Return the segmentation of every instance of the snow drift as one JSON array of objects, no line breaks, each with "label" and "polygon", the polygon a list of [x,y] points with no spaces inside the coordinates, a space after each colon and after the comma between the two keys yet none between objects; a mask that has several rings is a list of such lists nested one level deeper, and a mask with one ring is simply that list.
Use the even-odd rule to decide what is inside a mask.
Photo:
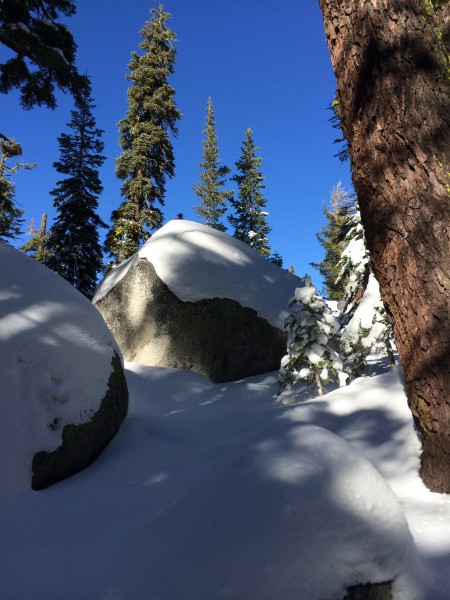
[{"label": "snow drift", "polygon": [[[122,367],[118,358],[114,369],[113,361],[119,352],[118,347],[99,314],[89,301],[59,276],[32,259],[4,244],[0,244],[0,270],[2,277],[0,284],[0,363],[2,367],[2,384],[0,390],[0,495],[31,488],[33,459],[40,453],[51,453],[61,446],[65,427],[89,423],[100,408],[107,394],[112,375],[116,370],[120,378]],[[115,398],[120,416],[106,415],[112,420],[106,441],[97,431],[91,441],[91,458],[98,453],[112,436],[125,415],[127,402],[126,384],[121,380],[119,396]],[[62,461],[66,477],[70,474],[71,467],[66,455]],[[47,469],[44,463],[48,457],[40,454],[39,469]]]}]

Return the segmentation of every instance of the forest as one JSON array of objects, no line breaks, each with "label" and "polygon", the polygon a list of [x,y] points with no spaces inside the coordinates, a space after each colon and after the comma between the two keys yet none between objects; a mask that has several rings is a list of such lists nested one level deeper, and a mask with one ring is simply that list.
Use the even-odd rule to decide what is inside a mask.
[{"label": "forest", "polygon": [[[119,462],[131,454],[127,430],[140,413],[151,438],[153,414],[163,430],[164,406],[146,401],[156,389],[168,402],[182,397],[183,411],[194,414],[196,388],[207,403],[224,404],[197,428],[202,440],[208,429],[221,439],[220,409],[225,423],[242,418],[242,431],[197,451],[194,439],[187,442],[186,454],[225,451],[223,460],[199,462],[171,511],[182,470],[161,498],[162,521],[152,517],[149,529],[166,549],[159,568],[157,555],[149,560],[148,574],[140,556],[137,581],[131,584],[129,566],[110,585],[117,597],[184,598],[261,597],[262,589],[249,581],[261,575],[273,536],[280,552],[296,555],[289,570],[283,562],[273,562],[267,598],[444,598],[445,573],[437,575],[450,549],[450,541],[430,527],[424,541],[409,509],[401,510],[415,500],[433,505],[437,520],[448,519],[450,484],[450,294],[449,185],[450,5],[439,0],[402,0],[391,5],[369,0],[318,1],[337,88],[327,110],[339,144],[330,150],[351,173],[351,186],[336,183],[322,207],[322,227],[314,233],[322,254],[308,265],[319,274],[300,276],[271,242],[273,231],[264,157],[252,128],[243,129],[232,167],[222,160],[214,98],[207,96],[197,173],[192,174],[193,218],[166,219],[167,189],[177,173],[175,145],[183,118],[173,81],[182,46],[171,26],[172,16],[162,4],[155,4],[139,33],[140,41],[128,64],[126,112],[117,124],[120,152],[113,165],[122,198],[112,206],[108,222],[100,211],[106,132],[97,125],[93,80],[77,63],[77,41],[63,20],[77,13],[75,1],[36,2],[5,0],[0,7],[0,41],[10,56],[0,66],[0,93],[14,95],[24,111],[57,111],[61,91],[73,102],[69,120],[57,139],[59,158],[53,162],[56,184],[49,191],[54,219],[43,212],[39,226],[32,222],[24,244],[25,211],[15,185],[20,175],[40,167],[21,159],[24,150],[5,121],[0,132],[0,234],[5,305],[2,322],[5,365],[3,490],[6,500],[3,521],[21,518],[15,494],[62,489],[85,469],[90,494],[89,466],[103,450]],[[338,526],[337,506],[346,505],[342,523],[355,534],[327,576],[320,556],[323,544],[305,560],[305,546],[280,533],[281,516],[294,503],[294,515],[306,512],[315,490],[323,500],[316,518],[328,511],[334,518],[320,530],[327,534]],[[215,488],[238,507],[234,486],[243,486],[242,506],[249,507],[222,517],[232,537],[214,520]],[[172,449],[156,448],[162,482],[173,467],[171,458],[190,423],[189,415],[170,433],[177,441]],[[241,404],[222,401],[241,380],[254,395],[257,426],[248,430],[243,388],[235,389]],[[384,445],[396,470],[403,460],[416,461],[401,486],[375,452]],[[33,575],[34,596],[12,576],[8,580],[10,596],[44,598],[47,584]],[[274,493],[263,476],[277,463],[279,510],[255,499]],[[173,518],[183,524],[172,545],[156,532]],[[226,547],[242,543],[253,549],[238,569]],[[105,597],[109,568],[98,580],[91,569],[87,578],[97,597]],[[390,392],[408,410],[392,416],[380,400]],[[350,557],[365,537],[373,542],[358,568]],[[205,509],[213,534],[210,538],[195,503],[205,490]],[[284,469],[299,487],[295,501],[282,485]],[[345,412],[344,403],[356,397],[358,388],[365,404]],[[348,497],[349,489],[362,496],[370,517]],[[120,531],[144,551],[155,553],[126,528]],[[332,456],[341,456],[346,468],[333,474]],[[233,461],[248,461],[248,471],[233,473]],[[301,484],[309,463],[314,476],[311,486]],[[318,536],[317,526],[304,532],[309,545]],[[385,522],[379,507],[387,502],[392,521]],[[82,377],[71,381],[69,362],[77,366]],[[28,519],[35,502],[31,497],[21,513]],[[352,438],[351,427],[365,440],[366,450]],[[139,496],[139,502],[150,502],[158,514],[158,499]],[[187,557],[199,530],[199,552]],[[214,558],[210,573],[202,567],[209,552]],[[395,430],[401,431],[402,449],[394,449]],[[30,439],[15,432],[21,418]],[[227,565],[223,583],[214,562]],[[39,536],[37,531],[23,541],[33,546]],[[358,474],[360,468],[371,472],[365,484]],[[342,543],[337,531],[325,545]],[[364,429],[375,424],[374,435],[364,438]],[[359,528],[366,518],[373,524],[370,531]],[[50,496],[48,511],[54,511],[58,500]],[[425,547],[437,544],[434,560]],[[270,531],[260,527],[260,520],[268,519]],[[85,597],[82,585],[71,597]],[[10,556],[12,572],[21,564]],[[305,527],[292,517],[290,527]],[[379,381],[380,397],[371,402]],[[254,525],[247,531],[244,514]],[[345,417],[349,430],[338,425]]]}]

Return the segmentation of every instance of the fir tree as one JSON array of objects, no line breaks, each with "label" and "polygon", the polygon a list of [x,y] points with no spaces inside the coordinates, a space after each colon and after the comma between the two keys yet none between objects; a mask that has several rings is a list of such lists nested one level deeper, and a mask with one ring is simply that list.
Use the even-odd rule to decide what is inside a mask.
[{"label": "fir tree", "polygon": [[200,164],[201,171],[200,176],[201,182],[193,186],[196,195],[200,201],[200,205],[193,207],[200,218],[205,218],[206,225],[221,231],[225,231],[226,227],[219,221],[227,210],[225,202],[233,197],[233,192],[222,189],[225,183],[225,176],[230,173],[230,168],[224,165],[220,165],[219,151],[218,146],[218,138],[215,126],[215,118],[212,100],[209,96],[207,104],[206,125],[204,131],[205,137],[203,143],[203,149],[202,160]]},{"label": "fir tree", "polygon": [[347,377],[343,370],[343,363],[334,347],[336,343],[335,337],[338,327],[336,320],[321,296],[316,293],[316,288],[312,285],[310,277],[306,277],[304,287],[298,287],[295,291],[295,295],[290,304],[291,312],[284,324],[288,334],[287,354],[282,358],[279,374],[279,388],[278,395],[283,394],[282,401],[289,397],[292,387],[300,381],[305,381],[312,387],[316,387],[319,395],[324,395],[324,384],[336,377],[339,381],[340,385],[344,385]]},{"label": "fir tree", "polygon": [[123,151],[116,163],[116,176],[123,181],[121,194],[125,201],[111,214],[112,226],[106,237],[105,248],[117,264],[133,255],[150,236],[151,232],[162,225],[163,215],[158,205],[164,205],[166,179],[174,176],[175,164],[170,134],[176,136],[178,132],[176,125],[181,116],[175,105],[175,91],[168,83],[168,78],[174,71],[176,51],[173,44],[177,36],[165,25],[171,16],[160,5],[151,11],[152,17],[140,32],[143,38],[139,46],[144,52],[143,56],[133,51],[127,77],[132,84],[128,91],[128,109],[126,117],[119,122],[120,144]]},{"label": "fir tree", "polygon": [[347,274],[339,277],[342,267],[340,263],[343,251],[347,243],[345,237],[348,228],[349,220],[355,209],[356,198],[345,190],[339,182],[332,191],[329,205],[323,207],[323,212],[326,218],[327,222],[316,236],[325,251],[325,255],[322,261],[318,263],[309,263],[312,267],[319,271],[323,279],[324,285],[322,289],[322,294],[331,300],[342,301],[347,281]]},{"label": "fir tree", "polygon": [[280,253],[276,251],[275,251],[272,256],[269,257],[268,260],[281,268],[283,267],[283,259]]},{"label": "fir tree", "polygon": [[46,248],[47,238],[47,213],[42,214],[40,228],[38,229],[35,228],[34,219],[31,220],[28,233],[32,237],[19,248],[26,254],[45,264],[50,256]]},{"label": "fir tree", "polygon": [[228,221],[234,228],[233,237],[245,242],[265,258],[271,255],[267,237],[270,231],[267,221],[268,213],[264,210],[267,202],[263,195],[262,191],[265,187],[263,183],[264,179],[261,170],[262,158],[256,156],[257,148],[254,143],[252,130],[247,128],[246,137],[241,149],[242,153],[240,158],[236,163],[238,173],[231,178],[238,185],[238,198],[232,197],[230,202],[235,211],[233,215],[228,216]]},{"label": "fir tree", "polygon": [[391,341],[393,337],[392,329],[387,317],[381,298],[378,284],[371,270],[370,257],[366,244],[360,213],[356,211],[348,221],[348,232],[345,238],[345,245],[340,262],[341,270],[338,281],[346,277],[346,284],[342,300],[339,304],[341,315],[340,343],[341,353],[351,364],[351,373],[353,377],[362,376],[369,355],[373,354],[377,355],[385,354],[389,357],[391,368],[395,368],[395,361],[392,350]]},{"label": "fir tree", "polygon": [[21,228],[24,220],[23,217],[24,210],[19,208],[15,202],[15,189],[11,179],[12,174],[16,172],[21,168],[31,168],[35,165],[28,165],[20,163],[10,166],[6,164],[8,160],[22,154],[21,146],[14,140],[0,136],[0,241],[7,243],[9,240],[13,240],[22,234]]},{"label": "fir tree", "polygon": [[24,108],[29,109],[36,105],[44,105],[52,108],[56,108],[55,85],[65,91],[69,90],[76,96],[82,86],[82,79],[75,68],[75,57],[76,45],[69,29],[64,25],[57,22],[60,15],[70,16],[76,12],[75,3],[69,0],[41,0],[37,1],[11,0],[3,0],[0,4],[0,42],[9,48],[15,55],[0,65],[0,93],[6,93],[15,88],[20,89],[20,102]]},{"label": "fir tree", "polygon": [[105,145],[101,140],[102,130],[98,129],[92,111],[95,107],[91,95],[91,87],[89,79],[85,76],[85,88],[77,100],[68,125],[73,133],[64,133],[58,138],[60,150],[60,160],[53,165],[57,172],[65,176],[50,193],[54,198],[53,203],[58,212],[46,242],[46,250],[49,254],[46,264],[64,278],[87,297],[92,297],[98,274],[102,269],[102,253],[99,238],[98,227],[107,227],[97,214],[98,198],[103,189],[99,176],[99,170],[105,159],[101,154]]}]

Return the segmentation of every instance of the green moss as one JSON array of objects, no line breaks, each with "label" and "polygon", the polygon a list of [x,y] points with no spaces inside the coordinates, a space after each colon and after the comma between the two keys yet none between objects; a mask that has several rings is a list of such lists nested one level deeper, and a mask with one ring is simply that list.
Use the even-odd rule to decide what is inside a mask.
[{"label": "green moss", "polygon": [[108,381],[108,388],[98,411],[94,414],[89,422],[78,425],[69,424],[64,427],[62,437],[62,444],[53,452],[39,452],[33,457],[32,472],[32,489],[41,490],[78,472],[90,465],[114,436],[126,415],[128,404],[128,391],[124,373],[119,356],[115,353],[112,359],[112,365],[113,369]]},{"label": "green moss", "polygon": [[[112,360],[113,370],[108,381],[107,392],[101,403],[99,410],[94,414],[89,422],[77,425],[69,424],[64,427],[62,437],[63,441],[63,445],[76,442],[78,440],[84,439],[97,429],[99,424],[103,422],[106,423],[111,421],[111,415],[116,414],[119,407],[117,405],[117,390],[127,386],[124,373],[118,353],[114,353]],[[126,415],[127,405],[119,410],[123,413],[122,421]]]},{"label": "green moss", "polygon": [[432,23],[433,30],[436,38],[436,42],[434,49],[442,65],[442,73],[450,82],[450,55],[444,39],[444,25],[441,20],[438,12],[439,6],[439,0],[423,0],[425,12],[425,19]]}]

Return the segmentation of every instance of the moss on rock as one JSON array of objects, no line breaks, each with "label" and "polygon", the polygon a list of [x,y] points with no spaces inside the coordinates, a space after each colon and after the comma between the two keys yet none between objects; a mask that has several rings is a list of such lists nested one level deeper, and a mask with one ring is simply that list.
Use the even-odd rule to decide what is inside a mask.
[{"label": "moss on rock", "polygon": [[62,435],[62,444],[53,452],[40,451],[33,457],[32,470],[32,490],[41,490],[78,472],[90,465],[102,451],[114,436],[126,415],[128,406],[128,390],[124,372],[119,356],[115,353],[112,359],[112,372],[109,378],[107,392],[98,410],[89,422],[77,425],[69,424],[64,427]]}]

